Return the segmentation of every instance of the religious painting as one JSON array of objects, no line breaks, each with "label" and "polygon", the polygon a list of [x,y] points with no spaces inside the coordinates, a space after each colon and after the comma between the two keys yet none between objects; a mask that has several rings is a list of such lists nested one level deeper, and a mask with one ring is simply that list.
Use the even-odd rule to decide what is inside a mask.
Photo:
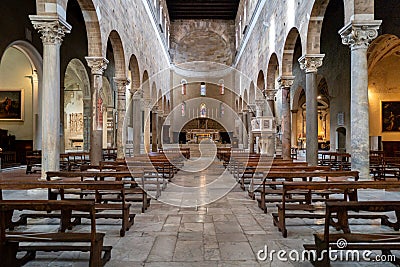
[{"label": "religious painting", "polygon": [[8,90],[0,90],[0,120],[18,120],[22,121],[24,116],[24,99],[23,90],[21,89],[10,89]]},{"label": "religious painting", "polygon": [[201,103],[200,108],[200,117],[206,117],[207,113],[206,115],[207,111],[206,105],[205,103]]},{"label": "religious painting", "polygon": [[381,102],[382,112],[382,131],[400,131],[400,101],[383,101]]}]

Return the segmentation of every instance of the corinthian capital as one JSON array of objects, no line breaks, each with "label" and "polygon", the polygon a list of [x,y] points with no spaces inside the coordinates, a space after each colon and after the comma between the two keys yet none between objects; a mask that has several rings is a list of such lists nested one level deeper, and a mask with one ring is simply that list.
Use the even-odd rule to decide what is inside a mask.
[{"label": "corinthian capital", "polygon": [[265,91],[266,99],[272,101],[275,99],[275,96],[278,90],[272,89],[266,89]]},{"label": "corinthian capital", "polygon": [[353,21],[348,24],[339,31],[340,36],[341,35],[343,44],[348,45],[353,49],[368,48],[370,42],[375,39],[378,35],[378,30],[382,22],[381,20],[373,20],[369,21]]},{"label": "corinthian capital", "polygon": [[116,83],[118,90],[124,90],[125,92],[125,87],[129,85],[130,84],[130,80],[126,78],[118,78],[114,77],[114,82]]},{"label": "corinthian capital", "polygon": [[70,33],[72,26],[67,23],[63,18],[56,16],[46,16],[30,15],[29,17],[32,23],[34,28],[40,33],[43,44],[61,44],[64,37],[66,33]]},{"label": "corinthian capital", "polygon": [[303,71],[304,69],[306,73],[310,73],[317,72],[318,68],[322,66],[323,59],[325,55],[326,54],[306,54],[298,59],[298,60],[300,64],[300,67]]},{"label": "corinthian capital", "polygon": [[103,73],[106,69],[109,62],[106,58],[102,57],[85,57],[86,60],[88,65],[91,69],[92,74],[95,75],[103,75]]},{"label": "corinthian capital", "polygon": [[280,76],[277,81],[278,81],[279,86],[283,89],[290,88],[293,84],[295,77],[293,76]]}]

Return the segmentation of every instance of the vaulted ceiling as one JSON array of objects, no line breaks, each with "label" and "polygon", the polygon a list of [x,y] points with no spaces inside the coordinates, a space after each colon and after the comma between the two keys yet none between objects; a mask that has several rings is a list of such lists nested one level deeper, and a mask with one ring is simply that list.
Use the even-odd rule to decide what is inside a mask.
[{"label": "vaulted ceiling", "polygon": [[215,19],[230,20],[234,20],[236,16],[240,0],[166,0],[170,17],[171,20],[190,19]]}]

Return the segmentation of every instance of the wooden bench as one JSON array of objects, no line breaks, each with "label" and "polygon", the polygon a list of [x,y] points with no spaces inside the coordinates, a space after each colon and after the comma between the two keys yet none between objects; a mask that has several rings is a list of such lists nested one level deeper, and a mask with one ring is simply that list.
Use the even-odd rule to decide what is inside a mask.
[{"label": "wooden bench", "polygon": [[[357,212],[361,211],[366,212],[381,213],[394,211],[397,218],[395,223],[387,222],[398,232],[400,225],[400,201],[360,201],[338,202],[326,202],[324,233],[314,233],[315,244],[305,244],[304,248],[308,250],[316,251],[316,258],[320,260],[312,262],[317,266],[330,266],[330,258],[326,256],[331,249],[338,250],[381,250],[383,255],[392,255],[390,250],[400,250],[400,234],[397,232],[386,232],[376,233],[376,226],[373,233],[364,231],[360,233],[351,232],[349,224],[349,218],[353,217],[348,213],[351,211]],[[330,222],[333,218],[337,218],[337,229],[341,229],[344,233],[330,233]],[[393,256],[395,260],[392,262],[398,266],[400,263],[399,259]],[[341,244],[340,241],[346,241],[345,245]]]},{"label": "wooden bench", "polygon": [[[57,179],[81,181],[87,181],[91,180],[96,181],[122,181],[126,185],[123,191],[124,197],[124,201],[131,202],[142,202],[142,213],[149,207],[151,199],[147,193],[144,189],[145,187],[143,179],[143,170],[131,171],[100,171],[102,172],[96,171],[70,172],[60,171],[53,171],[47,172],[46,179],[49,181],[53,179]],[[117,193],[117,197],[108,197],[107,200],[109,202],[121,201],[121,197]],[[97,192],[97,197],[100,197],[108,195],[115,195],[114,191],[107,191],[100,194]],[[78,194],[82,197],[89,194],[93,194],[93,192],[88,192],[84,191],[76,192],[73,193]],[[50,193],[49,199],[54,198]],[[122,194],[121,190],[116,190],[119,192]]]},{"label": "wooden bench", "polygon": [[[21,183],[17,181],[8,182],[0,182],[0,199],[2,199],[2,190],[25,190],[43,188],[48,190],[48,200],[57,200],[58,195],[60,195],[61,199],[76,200],[82,200],[75,198],[65,198],[69,194],[90,195],[95,202],[96,218],[114,219],[121,220],[120,236],[124,236],[126,231],[128,231],[133,224],[135,215],[130,213],[130,208],[131,204],[125,202],[125,183],[121,181],[74,181],[57,180],[53,181],[37,181]],[[20,224],[26,223],[27,218],[60,218],[59,214],[52,213],[42,214],[22,214],[21,217]],[[105,194],[118,194],[118,203],[113,204],[105,203],[102,199]],[[90,218],[85,214],[72,214],[71,216],[76,219],[74,223],[76,224],[80,223],[80,218]],[[119,213],[109,213],[109,211],[119,211]]]},{"label": "wooden bench", "polygon": [[[274,225],[278,227],[278,230],[282,232],[282,237],[287,237],[286,219],[291,218],[315,218],[319,219],[323,218],[322,214],[310,213],[316,211],[316,207],[308,203],[306,205],[298,204],[286,203],[286,201],[293,192],[295,193],[300,190],[307,191],[311,193],[317,193],[326,192],[329,194],[343,194],[342,201],[352,200],[351,201],[357,200],[357,191],[360,189],[379,189],[400,188],[400,182],[385,182],[363,181],[326,182],[317,182],[283,182],[282,189],[282,203],[277,204],[278,212],[272,214]],[[382,223],[394,227],[394,225],[390,224],[384,216],[371,216],[360,214],[351,215],[362,219],[373,219],[380,218]],[[294,213],[286,214],[288,210],[293,211],[304,211],[299,213]],[[324,208],[324,206],[319,205],[320,207]]]},{"label": "wooden bench", "polygon": [[[95,205],[93,201],[81,200],[77,201],[57,200],[0,200],[0,262],[2,262],[2,266],[21,266],[31,260],[35,259],[37,251],[43,251],[47,252],[58,251],[75,251],[90,252],[89,266],[94,267],[104,266],[105,263],[110,260],[112,246],[103,246],[103,242],[105,234],[96,232],[95,209]],[[61,219],[60,232],[42,233],[44,232],[19,232],[6,230],[11,224],[12,217],[15,210],[52,211],[61,210]],[[90,219],[91,225],[91,233],[79,233],[63,232],[68,228],[72,211],[86,212]],[[27,253],[21,258],[17,259],[17,251],[24,251]],[[90,243],[90,246],[84,245],[76,245],[73,243]],[[41,245],[34,245],[31,243],[41,243]],[[30,243],[27,245],[21,245],[21,243]]]},{"label": "wooden bench", "polygon": [[[295,178],[310,182],[314,179],[321,178],[327,181],[334,179],[332,178],[339,179],[350,177],[356,181],[359,179],[359,173],[356,171],[313,171],[270,171],[266,173],[261,183],[253,186],[253,191],[260,191],[260,197],[256,199],[260,208],[266,212],[267,212],[266,202],[277,202],[282,200],[282,198],[266,198],[267,195],[277,195],[282,196],[286,192],[282,189],[276,189],[277,186],[283,185],[284,181],[293,181]],[[311,204],[312,201],[310,192],[304,195],[304,200],[307,204]],[[277,182],[278,179],[281,179],[282,181]],[[258,186],[258,189],[254,188]]]}]

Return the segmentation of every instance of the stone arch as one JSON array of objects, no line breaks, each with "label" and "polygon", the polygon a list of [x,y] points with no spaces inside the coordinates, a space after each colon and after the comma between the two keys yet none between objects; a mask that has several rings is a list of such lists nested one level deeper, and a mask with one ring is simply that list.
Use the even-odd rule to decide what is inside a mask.
[{"label": "stone arch", "polygon": [[[68,63],[67,70],[70,77],[75,79],[75,81],[79,81],[79,83],[82,87],[83,97],[85,98],[89,98],[89,100],[91,96],[90,87],[90,81],[85,67],[81,60],[74,58]],[[69,84],[73,81],[67,81],[67,79],[64,83],[64,87],[67,89],[72,84]]]},{"label": "stone arch", "polygon": [[149,75],[147,70],[145,70],[143,74],[142,82],[141,86],[143,93],[143,97],[146,98],[150,99],[150,90]]},{"label": "stone arch", "polygon": [[245,89],[243,94],[242,103],[242,108],[245,108],[243,109],[247,108],[247,106],[249,103],[249,96],[248,91],[249,90]]},{"label": "stone arch", "polygon": [[[102,42],[100,26],[95,6],[93,3],[93,0],[77,0],[82,12],[85,22],[87,32],[88,46],[88,56],[97,57],[102,57]],[[69,0],[55,0],[58,5],[57,12],[51,15],[59,15],[63,18],[66,19],[67,8]],[[46,12],[45,7],[47,3],[52,3],[56,2],[54,1],[47,0],[43,1],[36,0],[37,15],[50,15],[49,12]]]},{"label": "stone arch", "polygon": [[88,74],[84,65],[81,60],[74,58],[68,64],[65,71],[64,82],[63,112],[64,116],[64,135],[65,149],[74,149],[80,146],[80,141],[75,140],[82,138],[83,144],[81,147],[85,152],[89,150],[90,121],[91,113],[91,99],[90,82]]},{"label": "stone arch", "polygon": [[395,54],[398,55],[400,54],[400,39],[396,36],[392,34],[385,34],[376,38],[370,45],[368,51],[368,71],[370,74],[375,65],[380,61],[387,57]]},{"label": "stone arch", "polygon": [[278,77],[279,64],[277,55],[275,54],[277,53],[273,53],[270,58],[269,60],[267,72],[267,80],[266,85],[268,90],[275,90],[275,82]]},{"label": "stone arch", "polygon": [[150,96],[154,103],[157,103],[157,87],[155,81],[153,81],[151,88],[151,94]]},{"label": "stone arch", "polygon": [[300,38],[299,32],[296,28],[292,28],[289,32],[286,38],[282,60],[282,76],[292,76],[294,51],[297,39],[298,38]]},{"label": "stone arch", "polygon": [[[326,10],[330,0],[315,0],[311,12],[307,33],[307,45],[302,47],[306,48],[306,53],[311,54],[320,54],[320,43],[323,20],[325,15]],[[374,19],[374,1],[354,0],[343,0],[344,8],[344,24],[350,22],[351,19],[355,19],[358,15],[362,14],[364,16],[366,14],[370,15],[370,19]]]},{"label": "stone arch", "polygon": [[163,100],[163,96],[162,91],[160,88],[158,91],[157,97],[158,109],[162,109]]},{"label": "stone arch", "polygon": [[260,70],[258,74],[257,81],[256,95],[256,99],[262,99],[264,90],[266,89],[265,86],[265,78],[263,70]]},{"label": "stone arch", "polygon": [[256,89],[254,85],[254,83],[255,82],[251,81],[248,93],[249,94],[248,102],[249,104],[253,104],[255,103],[256,91],[255,93]]},{"label": "stone arch", "polygon": [[294,110],[298,110],[298,109],[300,106],[300,99],[303,92],[304,95],[305,89],[303,87],[299,86],[294,91],[294,93],[292,99],[292,105],[291,109]]},{"label": "stone arch", "polygon": [[130,58],[129,65],[129,69],[131,73],[131,83],[132,93],[140,88],[140,72],[138,60],[134,54],[132,54]]},{"label": "stone arch", "polygon": [[124,51],[122,43],[120,36],[117,31],[114,30],[110,32],[109,36],[109,40],[110,40],[113,52],[115,64],[115,77],[125,79],[126,77],[126,73],[125,60]]}]

